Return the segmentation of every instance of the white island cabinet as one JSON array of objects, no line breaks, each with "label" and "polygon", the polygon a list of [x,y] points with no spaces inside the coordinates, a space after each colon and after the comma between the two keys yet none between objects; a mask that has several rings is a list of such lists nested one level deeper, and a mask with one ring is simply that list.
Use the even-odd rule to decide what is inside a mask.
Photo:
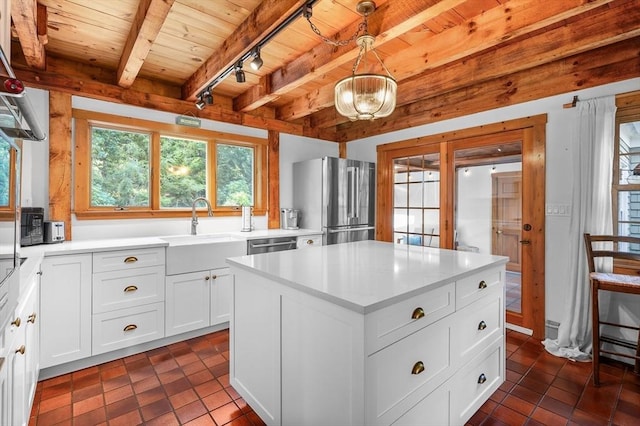
[{"label": "white island cabinet", "polygon": [[234,277],[230,348],[230,383],[268,425],[429,425],[464,424],[501,384],[505,377],[504,306],[504,257],[370,241],[361,241],[306,250],[297,250],[228,259]]}]

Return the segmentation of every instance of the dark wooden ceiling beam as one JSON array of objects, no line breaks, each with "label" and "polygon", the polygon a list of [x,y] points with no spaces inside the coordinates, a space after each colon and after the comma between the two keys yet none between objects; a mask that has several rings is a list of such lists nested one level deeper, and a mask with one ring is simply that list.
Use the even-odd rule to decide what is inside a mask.
[{"label": "dark wooden ceiling beam", "polygon": [[[541,2],[537,0],[511,0],[503,5],[493,8],[461,25],[449,29],[429,39],[428,43],[417,44],[386,58],[384,62],[400,85],[398,91],[401,95],[412,90],[403,87],[402,82],[413,75],[437,68],[463,58],[494,47],[514,38],[519,37],[593,9],[614,0],[603,0],[588,2],[581,0],[570,0],[559,2]],[[277,117],[286,120],[299,118],[332,106],[334,102],[334,83],[331,83],[277,109]],[[462,72],[467,76],[473,74]],[[504,71],[504,67],[498,69]]]},{"label": "dark wooden ceiling beam", "polygon": [[29,86],[54,91],[111,102],[136,106],[182,115],[187,114],[202,118],[250,127],[277,131],[297,135],[303,135],[304,131],[302,124],[290,123],[268,117],[236,112],[224,108],[218,104],[209,106],[203,110],[198,110],[193,102],[168,97],[107,84],[92,80],[75,78],[68,75],[36,70],[18,65],[14,67],[17,77]]},{"label": "dark wooden ceiling beam", "polygon": [[117,71],[117,81],[119,86],[127,88],[131,87],[147,57],[153,44],[161,29],[175,0],[140,0],[135,18],[134,19],[121,56]]},{"label": "dark wooden ceiling beam", "polygon": [[[397,105],[400,106],[439,95],[455,89],[476,84],[537,66],[543,64],[640,35],[640,0],[626,1],[613,2],[598,9],[588,12],[589,16],[582,19],[575,19],[571,22],[546,31],[539,31],[528,37],[521,37],[496,49],[491,49],[481,54],[424,72],[399,83]],[[312,123],[320,127],[331,127],[348,122],[346,118],[334,113],[329,108],[313,116]]]},{"label": "dark wooden ceiling beam", "polygon": [[236,63],[245,52],[253,47],[297,9],[304,4],[306,0],[263,0],[250,15],[222,44],[218,51],[209,57],[205,62],[183,85],[182,96],[184,100],[193,100],[198,93],[211,83],[220,72]]},{"label": "dark wooden ceiling beam", "polygon": [[342,142],[350,141],[389,132],[431,123],[547,97],[637,77],[640,75],[640,36],[617,43],[486,82],[467,87],[400,107],[391,116],[371,122],[361,122],[347,123],[337,126],[337,141]]},{"label": "dark wooden ceiling beam", "polygon": [[13,0],[11,3],[11,15],[16,33],[28,64],[31,67],[41,70],[45,69],[46,63],[46,59],[44,46],[38,36],[38,26],[37,19],[38,13],[36,0]]},{"label": "dark wooden ceiling beam", "polygon": [[[358,50],[354,42],[346,46],[335,46],[324,43],[319,40],[319,44],[309,51],[267,76],[270,83],[269,90],[249,90],[237,97],[233,102],[237,111],[248,111],[276,99],[280,96],[315,79],[320,75],[329,72],[350,61],[356,60]],[[466,0],[390,0],[378,7],[368,18],[369,33],[376,35],[378,45],[385,43],[417,27],[423,23],[465,2]],[[332,38],[342,40],[347,39],[355,33],[362,21],[358,20],[340,31]],[[300,118],[298,117],[287,117],[287,119]]]}]

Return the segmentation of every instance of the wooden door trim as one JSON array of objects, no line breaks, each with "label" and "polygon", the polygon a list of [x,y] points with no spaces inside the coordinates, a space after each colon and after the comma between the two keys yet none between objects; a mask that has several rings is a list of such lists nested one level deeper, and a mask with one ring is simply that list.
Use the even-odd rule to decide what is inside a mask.
[{"label": "wooden door trim", "polygon": [[441,156],[441,248],[452,248],[453,227],[448,225],[453,223],[454,182],[453,145],[459,147],[458,141],[481,144],[490,134],[494,141],[512,139],[517,132],[523,143],[522,149],[523,177],[522,197],[532,204],[526,211],[523,205],[523,223],[529,223],[532,227],[530,245],[523,249],[522,256],[527,256],[527,265],[531,265],[523,274],[524,281],[526,272],[529,285],[523,293],[523,315],[507,312],[507,321],[532,330],[535,338],[545,338],[545,147],[547,114],[533,116],[433,135],[425,136],[377,146],[377,176],[378,182],[376,220],[376,239],[391,242],[393,234],[393,159],[405,156],[407,152],[415,153],[429,145],[439,145]]}]

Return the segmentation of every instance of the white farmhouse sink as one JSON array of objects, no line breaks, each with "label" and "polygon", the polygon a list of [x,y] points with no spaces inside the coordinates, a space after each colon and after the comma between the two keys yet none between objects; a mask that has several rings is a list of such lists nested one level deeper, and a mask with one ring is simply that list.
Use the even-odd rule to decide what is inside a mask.
[{"label": "white farmhouse sink", "polygon": [[225,259],[229,257],[240,256],[246,254],[246,240],[235,238],[231,236],[220,234],[204,234],[202,235],[182,235],[161,237],[162,240],[167,241],[169,245],[166,250],[166,274],[171,275],[227,267]]}]

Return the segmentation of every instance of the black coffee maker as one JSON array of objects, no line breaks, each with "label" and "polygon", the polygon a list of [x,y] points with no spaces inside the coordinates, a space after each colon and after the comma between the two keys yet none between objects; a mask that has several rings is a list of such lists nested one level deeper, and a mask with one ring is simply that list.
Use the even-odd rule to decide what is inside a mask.
[{"label": "black coffee maker", "polygon": [[41,207],[21,207],[21,222],[20,226],[21,230],[21,246],[29,246],[43,243],[43,235],[44,209]]}]

